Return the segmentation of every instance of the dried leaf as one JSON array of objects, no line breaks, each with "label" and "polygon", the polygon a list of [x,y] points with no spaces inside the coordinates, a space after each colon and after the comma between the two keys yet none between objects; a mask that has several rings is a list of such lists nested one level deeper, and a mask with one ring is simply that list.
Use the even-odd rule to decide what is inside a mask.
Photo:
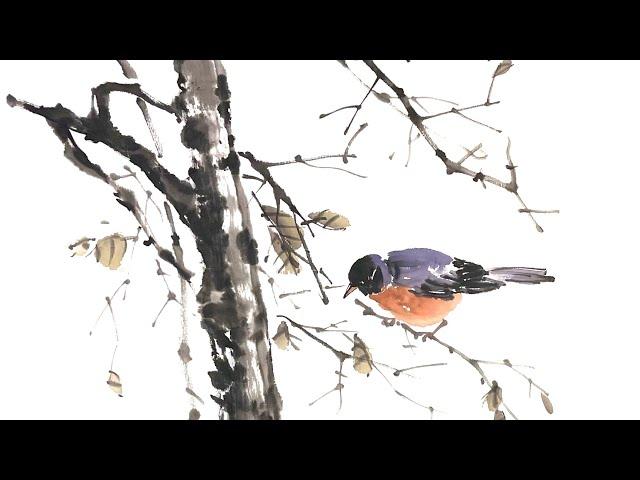
[{"label": "dried leaf", "polygon": [[290,274],[294,274],[296,275],[300,273],[300,265],[293,253],[293,251],[287,243],[283,241],[279,234],[271,230],[270,231],[272,246],[278,258],[283,264],[278,273]]},{"label": "dried leaf", "polygon": [[493,76],[494,78],[497,76],[505,74],[513,65],[512,61],[510,60],[503,60],[498,66],[495,71]]},{"label": "dried leaf", "polygon": [[382,92],[379,93],[374,91],[372,93],[374,94],[377,99],[385,103],[389,103],[391,102],[391,98],[389,94]]},{"label": "dried leaf", "polygon": [[113,371],[109,371],[109,376],[107,382],[109,386],[118,396],[122,397],[122,386],[119,375]]},{"label": "dried leaf", "polygon": [[359,338],[357,334],[354,334],[354,345],[352,349],[353,355],[353,364],[354,368],[357,372],[368,376],[371,372],[373,368],[373,361],[369,350],[365,343]]},{"label": "dried leaf", "polygon": [[499,410],[496,410],[494,416],[494,420],[506,420],[506,417],[503,411]]},{"label": "dried leaf", "polygon": [[544,406],[546,410],[549,414],[553,414],[553,406],[548,396],[543,393],[541,393],[541,398]]},{"label": "dried leaf", "polygon": [[97,241],[95,251],[96,260],[106,267],[114,270],[119,268],[122,260],[127,249],[127,241],[124,236],[117,234],[113,234]]},{"label": "dried leaf", "polygon": [[190,355],[190,349],[188,345],[184,342],[182,342],[177,352],[179,356],[183,363],[187,364],[188,363],[193,359]]},{"label": "dried leaf", "polygon": [[276,333],[272,339],[277,346],[282,350],[286,350],[291,343],[291,339],[288,328],[286,322],[282,321],[279,325]]},{"label": "dried leaf", "polygon": [[297,226],[293,216],[287,213],[270,206],[263,206],[264,213],[275,226],[278,232],[287,242],[292,249],[296,250],[302,246],[301,238],[304,236],[302,229]]},{"label": "dried leaf", "polygon": [[72,251],[72,257],[77,256],[85,256],[89,250],[91,245],[91,242],[95,240],[95,239],[84,237],[67,247]]},{"label": "dried leaf", "polygon": [[493,381],[491,390],[485,395],[484,400],[487,404],[489,411],[495,412],[502,403],[502,390],[499,386],[496,381]]},{"label": "dried leaf", "polygon": [[200,418],[200,413],[196,408],[192,408],[189,413],[189,420],[199,420]]},{"label": "dried leaf", "polygon": [[308,216],[311,220],[324,226],[325,228],[333,230],[344,230],[351,225],[347,218],[328,209],[324,210],[319,212],[310,213]]}]

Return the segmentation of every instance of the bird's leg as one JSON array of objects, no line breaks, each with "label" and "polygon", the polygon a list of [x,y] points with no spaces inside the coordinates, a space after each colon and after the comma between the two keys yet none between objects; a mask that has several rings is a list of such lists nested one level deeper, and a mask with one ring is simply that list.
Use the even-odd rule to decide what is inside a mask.
[{"label": "bird's leg", "polygon": [[386,327],[390,327],[395,325],[397,321],[395,319],[391,318],[381,318],[381,323]]},{"label": "bird's leg", "polygon": [[[427,332],[417,331],[412,328],[408,325],[402,322],[398,322],[397,325],[401,326],[405,331],[412,334],[416,340],[421,337],[424,342],[427,339],[434,339],[436,333],[442,328],[449,324],[446,319],[443,319],[439,325],[433,331]],[[391,326],[390,324],[386,326]]]}]

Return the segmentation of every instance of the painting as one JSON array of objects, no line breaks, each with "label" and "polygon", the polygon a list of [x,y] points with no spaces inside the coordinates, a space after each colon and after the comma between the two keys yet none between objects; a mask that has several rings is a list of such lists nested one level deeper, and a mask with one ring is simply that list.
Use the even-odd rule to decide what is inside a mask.
[{"label": "painting", "polygon": [[[571,70],[571,65],[498,59],[481,61],[353,60],[321,61],[118,60],[12,62],[2,86],[6,101],[2,114],[12,154],[5,205],[11,203],[16,246],[4,248],[16,295],[4,315],[20,321],[7,336],[12,344],[4,355],[21,355],[8,382],[27,377],[61,398],[42,406],[35,397],[2,413],[7,418],[137,418],[207,420],[352,419],[472,419],[505,420],[569,418],[576,413],[565,381],[571,335],[561,325],[575,315],[565,304],[580,288],[567,256],[567,187],[580,175],[565,166],[557,147],[574,141],[553,137],[544,121],[561,111],[545,78],[555,69]],[[580,112],[566,113],[569,123]]]}]

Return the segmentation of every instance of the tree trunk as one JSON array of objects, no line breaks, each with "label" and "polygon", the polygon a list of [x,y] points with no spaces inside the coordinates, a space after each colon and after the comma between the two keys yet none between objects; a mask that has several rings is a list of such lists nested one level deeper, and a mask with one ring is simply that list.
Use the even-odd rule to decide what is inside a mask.
[{"label": "tree trunk", "polygon": [[198,221],[189,223],[204,263],[202,285],[197,296],[203,327],[209,334],[216,371],[209,372],[213,386],[220,391],[220,396],[211,396],[221,405],[221,418],[236,419],[280,419],[281,400],[274,380],[266,314],[257,271],[258,258],[257,245],[253,237],[247,201],[241,182],[239,172],[240,162],[234,147],[234,139],[231,132],[230,95],[223,65],[216,61],[175,61],[175,69],[179,75],[178,82],[181,92],[174,102],[184,123],[181,138],[182,142],[192,152],[192,164],[188,174],[195,184],[197,199]]}]

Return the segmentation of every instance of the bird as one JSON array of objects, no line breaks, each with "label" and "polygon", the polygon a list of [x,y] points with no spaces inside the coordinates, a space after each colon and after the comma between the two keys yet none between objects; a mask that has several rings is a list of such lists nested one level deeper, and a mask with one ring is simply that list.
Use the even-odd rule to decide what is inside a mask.
[{"label": "bird", "polygon": [[537,284],[555,281],[555,277],[547,275],[547,270],[543,268],[515,267],[485,268],[478,264],[426,248],[411,248],[389,252],[386,260],[377,254],[368,254],[356,260],[352,265],[348,274],[349,284],[342,298],[345,298],[357,290],[379,304],[381,308],[393,314],[394,318],[414,327],[426,327],[442,322],[449,313],[460,303],[463,294],[477,294],[497,290],[508,283],[529,284]]}]

